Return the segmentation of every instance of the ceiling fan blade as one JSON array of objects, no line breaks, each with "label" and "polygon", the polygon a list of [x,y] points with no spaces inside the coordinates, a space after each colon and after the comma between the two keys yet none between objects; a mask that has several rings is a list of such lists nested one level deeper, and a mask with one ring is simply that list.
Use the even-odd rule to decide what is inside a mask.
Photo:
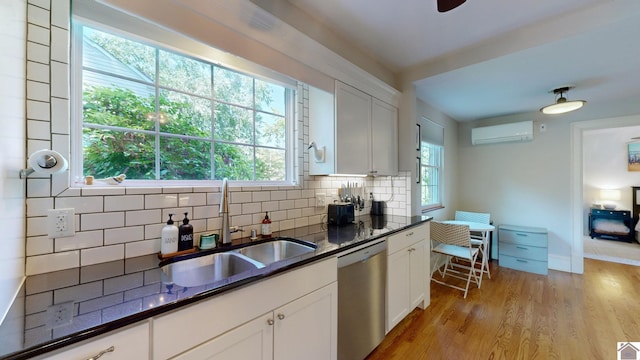
[{"label": "ceiling fan blade", "polygon": [[463,4],[466,0],[437,0],[437,6],[438,12],[446,12],[451,10]]}]

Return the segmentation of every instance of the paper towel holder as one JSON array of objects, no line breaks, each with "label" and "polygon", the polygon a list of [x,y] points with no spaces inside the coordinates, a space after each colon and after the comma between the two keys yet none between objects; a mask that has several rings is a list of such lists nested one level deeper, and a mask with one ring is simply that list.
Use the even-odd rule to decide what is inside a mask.
[{"label": "paper towel holder", "polygon": [[68,166],[67,160],[59,153],[53,150],[43,149],[33,153],[29,158],[28,161],[30,167],[26,169],[20,170],[20,178],[23,179],[34,172],[47,175],[54,174],[65,171]]}]

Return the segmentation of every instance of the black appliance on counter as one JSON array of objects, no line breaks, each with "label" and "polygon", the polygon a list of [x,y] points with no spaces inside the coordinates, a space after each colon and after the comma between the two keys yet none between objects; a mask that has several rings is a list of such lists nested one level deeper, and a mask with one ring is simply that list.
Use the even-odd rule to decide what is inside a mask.
[{"label": "black appliance on counter", "polygon": [[334,203],[328,205],[328,218],[327,222],[331,225],[341,225],[350,224],[354,222],[355,218],[354,204],[350,203]]}]

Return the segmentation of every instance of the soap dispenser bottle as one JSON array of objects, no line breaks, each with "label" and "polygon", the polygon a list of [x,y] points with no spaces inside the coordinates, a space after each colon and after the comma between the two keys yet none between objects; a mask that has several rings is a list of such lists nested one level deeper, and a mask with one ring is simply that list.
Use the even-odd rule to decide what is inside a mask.
[{"label": "soap dispenser bottle", "polygon": [[165,255],[168,254],[174,253],[178,251],[178,241],[179,231],[178,227],[174,225],[174,221],[172,219],[173,214],[169,214],[169,219],[166,224],[163,228],[161,232],[161,254]]},{"label": "soap dispenser bottle", "polygon": [[183,222],[179,227],[179,236],[178,251],[189,250],[193,248],[193,225],[189,224],[189,220],[187,217],[188,213],[185,211]]},{"label": "soap dispenser bottle", "polygon": [[261,225],[262,238],[270,238],[272,233],[270,227],[271,221],[269,218],[268,213],[267,211]]}]

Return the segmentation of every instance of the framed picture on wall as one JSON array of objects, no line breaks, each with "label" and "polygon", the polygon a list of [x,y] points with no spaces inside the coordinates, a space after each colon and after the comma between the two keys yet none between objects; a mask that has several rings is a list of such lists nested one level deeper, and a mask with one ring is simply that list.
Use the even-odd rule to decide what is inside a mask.
[{"label": "framed picture on wall", "polygon": [[421,128],[420,124],[416,124],[416,150],[419,151],[421,150]]},{"label": "framed picture on wall", "polygon": [[628,145],[628,171],[640,171],[640,142],[629,142]]}]

